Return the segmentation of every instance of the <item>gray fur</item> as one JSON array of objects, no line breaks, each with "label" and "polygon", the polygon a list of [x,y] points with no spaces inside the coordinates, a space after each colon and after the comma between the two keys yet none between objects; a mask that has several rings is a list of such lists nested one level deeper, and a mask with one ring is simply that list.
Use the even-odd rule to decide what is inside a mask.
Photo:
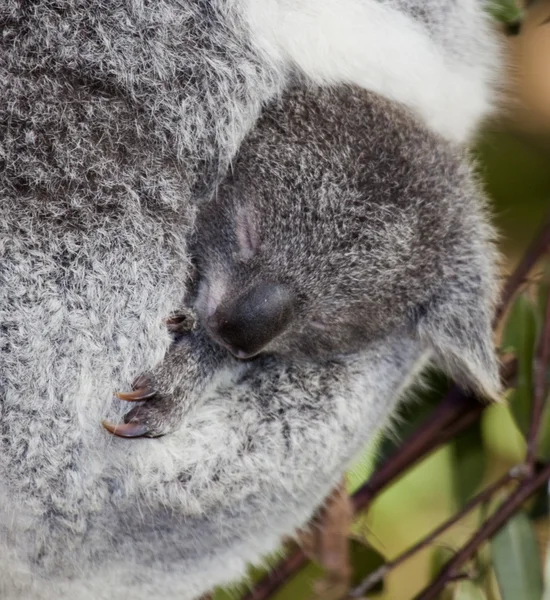
[{"label": "gray fur", "polygon": [[229,366],[230,352],[240,358],[268,354],[285,361],[314,361],[318,364],[365,350],[370,344],[393,334],[420,340],[460,382],[495,397],[499,391],[499,379],[491,332],[495,292],[495,268],[490,229],[486,226],[482,197],[462,154],[423,128],[401,107],[363,90],[342,87],[338,90],[293,90],[263,115],[253,132],[245,140],[230,172],[213,199],[199,211],[191,249],[198,273],[193,303],[201,326],[177,341],[163,362],[151,373],[149,385],[158,391],[155,397],[127,413],[126,420],[146,427],[148,436],[171,432],[197,403],[208,381],[221,365]]},{"label": "gray fur", "polygon": [[252,370],[223,370],[208,389],[202,406],[170,437],[129,443],[109,436],[100,426],[101,417],[118,418],[124,408],[111,394],[160,362],[171,342],[162,320],[179,306],[188,277],[187,243],[198,201],[212,190],[265,104],[286,88],[292,61],[265,51],[245,21],[245,0],[5,0],[0,7],[0,568],[0,597],[10,600],[191,599],[215,585],[241,577],[246,561],[256,561],[310,516],[356,454],[386,421],[422,356],[425,343],[390,334],[351,359],[331,361],[323,370],[307,365],[285,365],[266,358]]}]

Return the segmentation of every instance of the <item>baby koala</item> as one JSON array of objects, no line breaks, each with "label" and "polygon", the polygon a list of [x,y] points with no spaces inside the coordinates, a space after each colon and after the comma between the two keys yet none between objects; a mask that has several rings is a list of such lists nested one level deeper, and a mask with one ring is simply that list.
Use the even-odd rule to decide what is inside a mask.
[{"label": "baby koala", "polygon": [[269,354],[286,361],[316,361],[345,360],[346,355],[360,352],[373,342],[391,334],[418,338],[443,368],[461,383],[491,397],[499,393],[498,367],[492,342],[491,321],[497,288],[493,234],[484,212],[484,201],[463,153],[426,129],[406,109],[371,92],[348,87],[331,90],[296,88],[268,110],[243,144],[229,176],[198,215],[192,248],[196,276],[185,304],[196,314],[196,326],[177,338],[161,365],[136,381],[133,392],[117,395],[124,400],[145,401],[128,412],[122,424],[103,423],[111,432],[124,437],[158,436],[174,430],[197,403],[216,373],[231,363]]}]

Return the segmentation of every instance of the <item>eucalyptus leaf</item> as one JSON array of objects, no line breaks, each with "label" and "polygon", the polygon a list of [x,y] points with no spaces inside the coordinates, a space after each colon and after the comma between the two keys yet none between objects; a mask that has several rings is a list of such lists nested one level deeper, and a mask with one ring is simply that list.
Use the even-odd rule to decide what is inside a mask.
[{"label": "eucalyptus leaf", "polygon": [[[545,402],[545,407],[541,419],[538,442],[538,450],[537,454],[539,459],[546,460],[550,460],[550,393]],[[544,322],[548,296],[550,292],[550,261],[549,260],[543,269],[542,278],[537,290],[537,304],[541,322]],[[547,389],[550,389],[550,367],[546,373],[546,381]]]},{"label": "eucalyptus leaf", "polygon": [[451,444],[451,448],[455,464],[453,470],[454,490],[457,502],[460,507],[464,505],[476,491],[481,483],[485,474],[486,462],[481,426],[481,422],[478,421],[466,430],[455,437]]},{"label": "eucalyptus leaf", "polygon": [[518,363],[517,385],[509,397],[511,411],[518,427],[525,436],[529,430],[533,389],[533,363],[540,321],[537,308],[535,304],[526,293],[522,293],[516,299],[509,313],[503,333],[502,347],[505,352],[512,351],[516,356]]},{"label": "eucalyptus leaf", "polygon": [[550,541],[547,546],[546,556],[546,560],[544,578],[545,582],[544,587],[544,591],[543,600],[550,600]]},{"label": "eucalyptus leaf", "polygon": [[544,461],[550,460],[550,396],[546,398],[545,405],[541,418],[539,434],[538,440],[537,457]]},{"label": "eucalyptus leaf", "polygon": [[514,516],[491,541],[491,549],[494,567],[502,600],[541,600],[543,592],[543,584],[539,552],[532,526],[526,514],[522,512]]}]

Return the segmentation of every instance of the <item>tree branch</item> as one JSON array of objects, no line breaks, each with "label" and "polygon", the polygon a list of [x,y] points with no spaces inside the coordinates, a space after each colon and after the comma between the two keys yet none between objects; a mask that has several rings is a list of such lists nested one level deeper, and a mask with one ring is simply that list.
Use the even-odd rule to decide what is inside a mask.
[{"label": "tree branch", "polygon": [[528,274],[544,255],[550,251],[550,216],[544,225],[528,248],[520,262],[514,271],[507,280],[502,291],[500,302],[495,314],[494,325],[498,324],[509,306],[514,296],[526,279]]},{"label": "tree branch", "polygon": [[447,584],[454,580],[461,572],[462,567],[467,563],[485,541],[489,539],[502,528],[508,520],[512,516],[520,509],[523,503],[550,479],[550,462],[539,468],[535,474],[519,484],[515,491],[503,502],[496,513],[485,522],[482,526],[445,566],[435,580],[413,600],[436,600]]},{"label": "tree branch", "polygon": [[431,532],[414,545],[399,555],[393,560],[388,562],[369,575],[355,588],[350,592],[349,596],[353,598],[362,596],[379,582],[390,572],[399,566],[409,558],[429,545],[439,536],[458,522],[467,514],[475,508],[490,499],[496,492],[518,477],[522,473],[515,470],[511,470],[484,490],[470,500],[462,509]]}]

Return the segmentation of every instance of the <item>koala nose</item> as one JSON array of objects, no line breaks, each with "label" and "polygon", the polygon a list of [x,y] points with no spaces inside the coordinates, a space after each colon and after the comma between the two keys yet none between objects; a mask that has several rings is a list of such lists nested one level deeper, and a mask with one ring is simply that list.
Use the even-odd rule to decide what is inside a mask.
[{"label": "koala nose", "polygon": [[263,348],[286,328],[292,319],[295,305],[294,295],[288,286],[277,283],[262,283],[257,285],[231,304],[229,308],[223,306],[218,308],[215,312],[207,321],[207,326],[211,333],[238,358],[249,358],[259,353]]}]

